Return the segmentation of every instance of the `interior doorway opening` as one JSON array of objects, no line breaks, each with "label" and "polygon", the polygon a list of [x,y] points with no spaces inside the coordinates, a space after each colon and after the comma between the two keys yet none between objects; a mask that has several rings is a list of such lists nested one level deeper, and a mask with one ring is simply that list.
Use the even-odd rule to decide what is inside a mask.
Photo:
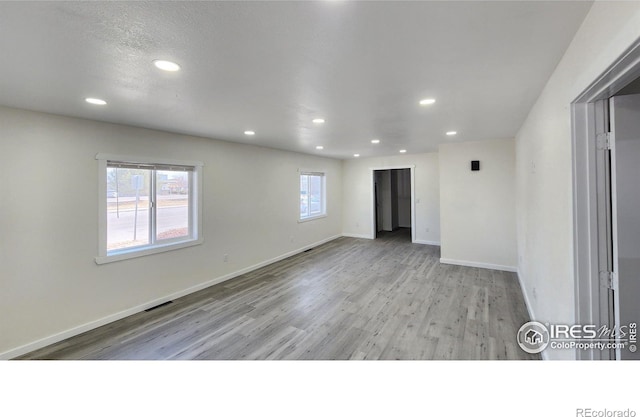
[{"label": "interior doorway opening", "polygon": [[638,178],[640,174],[640,39],[572,103],[573,121],[574,242],[576,289],[576,316],[578,324],[592,324],[612,331],[608,338],[618,343],[610,349],[577,351],[578,359],[640,359],[635,326],[640,322],[640,310],[636,301],[640,295],[640,190]]},{"label": "interior doorway opening", "polygon": [[640,116],[640,77],[609,100],[609,129],[610,133],[609,144],[610,163],[609,178],[611,186],[610,200],[611,208],[611,216],[610,221],[612,232],[609,238],[611,243],[612,270],[613,313],[614,323],[622,331],[619,339],[627,339],[628,346],[624,348],[618,346],[615,356],[619,359],[640,359],[640,353],[637,349],[637,326],[640,321],[640,306],[637,301],[640,297],[640,180]]},{"label": "interior doorway opening", "polygon": [[393,167],[391,168],[380,168],[372,169],[373,200],[372,221],[372,238],[374,239],[387,234],[402,231],[398,236],[405,236],[413,242],[415,241],[414,182],[413,167]]}]

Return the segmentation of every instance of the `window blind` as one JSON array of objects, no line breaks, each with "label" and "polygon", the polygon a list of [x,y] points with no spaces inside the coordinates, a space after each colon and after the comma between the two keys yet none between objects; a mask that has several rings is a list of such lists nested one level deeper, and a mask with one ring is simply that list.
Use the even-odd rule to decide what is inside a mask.
[{"label": "window blind", "polygon": [[155,164],[141,163],[137,163],[114,161],[107,161],[107,167],[114,168],[141,169],[155,170],[170,171],[176,171],[187,172],[194,171],[195,167],[191,166],[181,165]]}]

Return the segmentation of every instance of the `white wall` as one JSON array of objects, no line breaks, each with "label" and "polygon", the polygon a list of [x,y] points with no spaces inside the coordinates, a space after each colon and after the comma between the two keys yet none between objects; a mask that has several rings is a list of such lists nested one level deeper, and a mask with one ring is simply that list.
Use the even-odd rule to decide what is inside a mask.
[{"label": "white wall", "polygon": [[[640,2],[595,2],[564,56],[549,80],[516,137],[517,191],[518,266],[525,293],[535,319],[542,322],[574,324],[575,310],[573,258],[573,243],[571,127],[570,103],[582,92],[640,36]],[[575,358],[575,352],[568,350],[547,350],[548,358]]]},{"label": "white wall", "polygon": [[[468,142],[445,144],[439,146],[440,182],[441,243],[441,261],[449,263],[472,265],[496,269],[515,270],[516,264],[515,191],[515,155],[514,140],[508,139],[477,142]],[[471,160],[480,160],[480,171],[471,171]]]},{"label": "white wall", "polygon": [[[180,292],[204,286],[221,277],[342,234],[342,161],[238,144],[0,107],[0,177],[3,181],[0,196],[0,318],[0,358],[21,353],[17,348],[63,332],[108,318],[117,318],[119,314]],[[97,153],[105,153],[203,161],[204,245],[99,266],[94,261],[98,248],[98,182]],[[298,168],[327,172],[327,217],[298,224],[299,190]],[[223,254],[229,254],[229,262],[223,263]]]},{"label": "white wall", "polygon": [[438,153],[427,153],[413,155],[400,155],[388,157],[372,158],[360,158],[343,161],[343,232],[348,235],[368,238],[372,237],[372,204],[373,200],[372,179],[371,168],[390,168],[415,165],[415,194],[416,240],[421,243],[440,244],[440,221]]}]

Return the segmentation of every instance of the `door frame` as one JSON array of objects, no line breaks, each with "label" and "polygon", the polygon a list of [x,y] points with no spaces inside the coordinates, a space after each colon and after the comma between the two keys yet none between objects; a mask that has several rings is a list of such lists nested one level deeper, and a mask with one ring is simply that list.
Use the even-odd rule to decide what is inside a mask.
[{"label": "door frame", "polygon": [[[603,262],[607,255],[602,252],[606,249],[603,219],[602,195],[598,199],[598,190],[602,188],[603,175],[601,159],[598,155],[598,135],[609,130],[605,122],[608,116],[608,99],[625,86],[640,76],[640,38],[571,103],[572,133],[573,228],[576,324],[612,325],[612,302],[609,290],[603,291],[600,279],[600,272],[604,267]],[[614,352],[594,350],[577,350],[577,359],[611,359],[615,357]]]},{"label": "door frame", "polygon": [[371,222],[372,222],[370,238],[375,239],[377,234],[376,227],[376,214],[375,177],[375,171],[401,169],[410,169],[411,191],[411,235],[412,243],[416,243],[415,211],[415,165],[402,165],[398,166],[387,166],[370,168],[371,187],[370,188],[371,192],[370,201],[372,202],[371,207]]}]

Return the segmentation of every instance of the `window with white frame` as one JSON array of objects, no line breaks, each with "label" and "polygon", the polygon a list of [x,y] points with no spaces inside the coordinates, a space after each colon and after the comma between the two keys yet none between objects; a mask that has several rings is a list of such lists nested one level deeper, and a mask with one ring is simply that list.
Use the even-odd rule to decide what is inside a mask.
[{"label": "window with white frame", "polygon": [[320,172],[300,172],[300,220],[308,220],[326,215],[326,187],[325,174]]},{"label": "window with white frame", "polygon": [[200,233],[199,176],[202,164],[197,162],[176,162],[141,160],[128,157],[106,156],[99,155],[101,182],[105,188],[100,187],[100,252],[95,262],[103,263],[171,250],[201,243]]}]

